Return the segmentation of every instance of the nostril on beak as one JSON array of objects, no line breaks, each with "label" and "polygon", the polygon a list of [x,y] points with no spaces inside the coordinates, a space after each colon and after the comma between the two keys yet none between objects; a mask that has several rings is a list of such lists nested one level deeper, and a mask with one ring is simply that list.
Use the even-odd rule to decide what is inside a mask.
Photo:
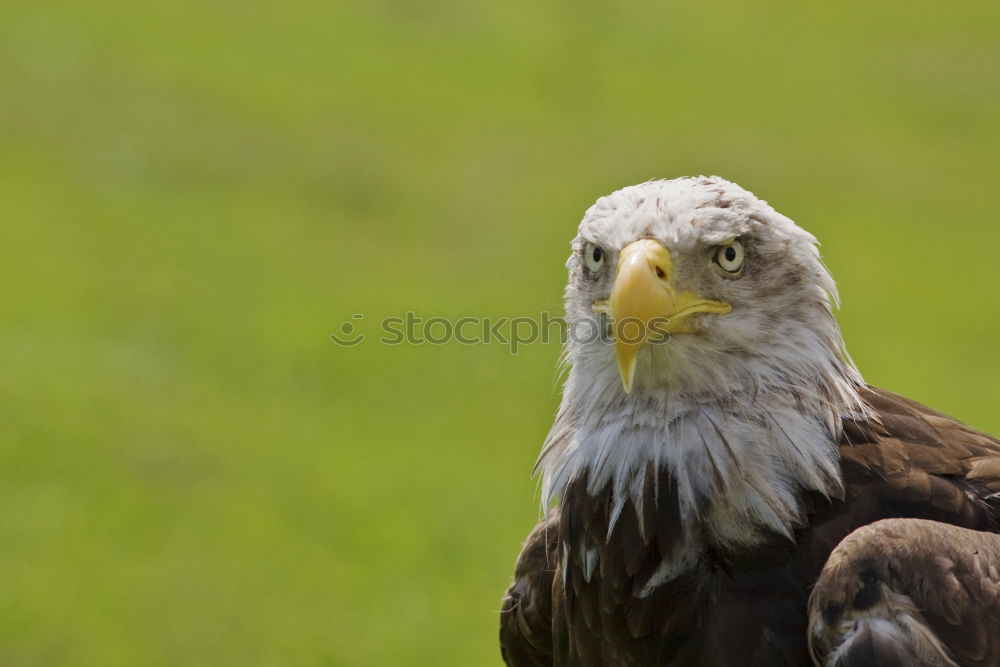
[{"label": "nostril on beak", "polygon": [[664,279],[666,276],[666,274],[662,267],[661,267],[657,265],[655,268],[656,276],[660,279]]}]

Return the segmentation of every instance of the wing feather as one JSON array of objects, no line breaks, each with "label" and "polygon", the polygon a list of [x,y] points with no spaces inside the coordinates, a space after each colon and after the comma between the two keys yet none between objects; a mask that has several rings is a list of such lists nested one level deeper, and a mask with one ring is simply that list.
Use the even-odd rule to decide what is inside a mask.
[{"label": "wing feather", "polygon": [[857,517],[848,523],[859,527],[840,542],[828,558],[812,593],[809,610],[809,637],[815,658],[826,665],[871,664],[992,665],[1000,653],[1000,636],[990,630],[1000,625],[1000,536],[995,532],[1000,524],[996,494],[1000,491],[1000,441],[910,399],[874,388],[864,396],[879,417],[878,427],[846,421],[841,452],[845,478],[854,501],[844,511]]},{"label": "wing feather", "polygon": [[500,633],[501,654],[506,664],[512,667],[546,667],[553,664],[552,609],[553,580],[558,560],[558,513],[553,513],[550,517],[540,522],[528,536],[515,567],[514,581],[505,594],[501,610]]},{"label": "wing feather", "polygon": [[897,659],[903,664],[942,665],[992,665],[1000,654],[1000,635],[992,630],[1000,625],[1000,579],[997,567],[1000,562],[1000,535],[919,519],[886,519],[858,529],[842,541],[832,553],[817,582],[810,601],[810,637],[815,657],[828,665],[848,665],[860,655],[876,654],[884,663]]}]

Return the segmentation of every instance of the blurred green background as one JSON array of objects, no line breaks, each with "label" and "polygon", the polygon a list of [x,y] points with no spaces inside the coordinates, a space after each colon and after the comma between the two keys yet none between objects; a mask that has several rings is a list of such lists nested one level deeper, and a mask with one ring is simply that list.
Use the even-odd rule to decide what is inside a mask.
[{"label": "blurred green background", "polygon": [[[81,2],[6,0],[0,5],[0,532],[0,665],[498,665],[498,604],[522,539],[539,515],[531,466],[558,403],[557,344],[529,346],[515,356],[503,345],[384,346],[376,342],[379,318],[412,311],[425,316],[528,316],[559,311],[569,241],[584,210],[601,194],[649,178],[714,172],[740,182],[815,233],[843,291],[842,322],[850,348],[868,380],[918,398],[984,429],[1000,432],[997,182],[1000,177],[1000,7],[997,3],[569,2],[458,3],[408,0],[359,3],[88,0]],[[327,338],[357,312],[366,343],[344,350]]]}]

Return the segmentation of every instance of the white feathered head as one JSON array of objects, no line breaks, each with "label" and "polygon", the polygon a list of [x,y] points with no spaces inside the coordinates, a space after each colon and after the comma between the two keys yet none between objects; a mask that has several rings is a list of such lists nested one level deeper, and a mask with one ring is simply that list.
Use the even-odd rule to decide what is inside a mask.
[{"label": "white feathered head", "polygon": [[616,365],[624,392],[657,392],[668,388],[689,393],[706,390],[717,393],[735,381],[740,371],[749,372],[766,367],[796,373],[795,363],[830,365],[821,374],[852,375],[843,355],[840,332],[831,310],[837,303],[836,285],[820,259],[813,236],[746,190],[723,179],[701,177],[649,182],[625,188],[598,200],[585,214],[573,243],[566,294],[567,315],[574,331],[605,330],[616,343],[610,347],[606,338],[573,335],[568,353],[572,366],[584,366],[596,372]]},{"label": "white feathered head", "polygon": [[543,501],[552,502],[571,480],[585,474],[593,492],[611,483],[617,507],[630,496],[638,502],[643,473],[650,464],[669,468],[693,517],[711,514],[709,522],[719,541],[745,540],[747,521],[787,534],[802,516],[797,500],[801,489],[836,495],[842,490],[837,450],[843,416],[869,414],[859,392],[864,382],[847,355],[833,311],[838,302],[834,281],[820,259],[814,237],[748,191],[719,177],[699,177],[642,183],[601,198],[586,212],[573,244],[565,302],[572,334],[564,352],[570,368],[559,413],[537,464],[543,473]]}]

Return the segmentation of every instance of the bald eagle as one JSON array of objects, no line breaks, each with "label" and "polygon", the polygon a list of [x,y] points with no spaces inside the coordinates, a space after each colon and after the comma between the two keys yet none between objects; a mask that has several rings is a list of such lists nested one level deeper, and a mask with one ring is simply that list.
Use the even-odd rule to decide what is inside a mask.
[{"label": "bald eagle", "polygon": [[565,302],[570,331],[597,330],[607,336],[569,335],[565,353],[570,366],[561,405],[535,468],[541,473],[544,517],[527,538],[502,604],[500,633],[502,657],[510,665],[996,665],[1000,659],[1000,441],[904,397],[867,385],[847,354],[832,310],[839,304],[835,283],[821,261],[814,237],[754,195],[725,179],[699,177],[642,183],[601,198],[586,212],[572,245]]}]

